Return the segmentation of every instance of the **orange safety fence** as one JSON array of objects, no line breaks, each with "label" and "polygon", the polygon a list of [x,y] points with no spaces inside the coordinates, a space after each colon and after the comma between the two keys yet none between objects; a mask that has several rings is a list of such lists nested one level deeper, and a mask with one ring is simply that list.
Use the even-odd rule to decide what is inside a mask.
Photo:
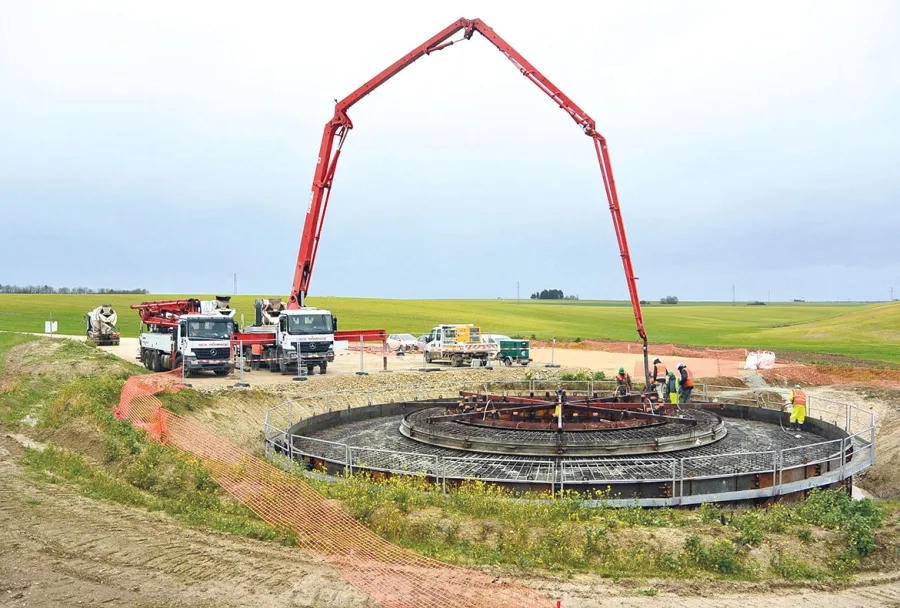
[{"label": "orange safety fence", "polygon": [[296,532],[298,545],[312,556],[337,568],[346,580],[370,598],[386,608],[424,608],[428,607],[465,608],[510,606],[551,608],[560,605],[528,587],[501,581],[483,573],[447,564],[420,555],[386,541],[337,507],[330,504],[302,479],[251,455],[192,420],[166,410],[155,395],[168,390],[180,390],[181,368],[175,371],[131,377],[127,380],[114,413],[118,419],[127,419],[154,439],[200,458],[221,487],[271,525],[289,528]]}]

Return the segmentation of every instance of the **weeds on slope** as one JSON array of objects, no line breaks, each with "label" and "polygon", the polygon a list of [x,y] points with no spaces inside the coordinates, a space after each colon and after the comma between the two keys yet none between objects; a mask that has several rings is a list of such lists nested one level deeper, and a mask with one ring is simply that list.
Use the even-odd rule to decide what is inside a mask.
[{"label": "weeds on slope", "polygon": [[[111,410],[118,403],[122,387],[131,370],[117,361],[106,362],[92,346],[65,340],[62,346],[55,345],[51,355],[55,364],[83,355],[98,362],[100,373],[59,380],[48,374],[5,376],[0,389],[0,423],[7,428],[16,428],[38,440],[51,443],[45,450],[27,449],[22,461],[28,470],[41,481],[69,485],[84,496],[132,507],[164,512],[191,526],[207,528],[240,536],[292,545],[297,541],[294,532],[266,524],[220,488],[200,462],[178,451],[145,440],[144,435],[128,422],[115,419]],[[209,396],[192,393],[173,396],[169,404],[181,411],[189,411],[208,404]],[[12,347],[24,342],[0,335],[0,359]],[[54,444],[55,438],[66,438],[66,449]]]},{"label": "weeds on slope", "polygon": [[[856,570],[876,550],[875,535],[883,527],[884,511],[870,500],[855,501],[841,490],[814,490],[807,500],[796,505],[777,504],[758,509],[730,509],[709,504],[695,510],[616,508],[603,505],[604,493],[582,495],[570,490],[558,496],[543,495],[527,501],[506,489],[472,481],[444,491],[421,477],[392,477],[378,481],[365,471],[330,481],[319,476],[309,480],[325,497],[340,501],[346,511],[389,540],[441,560],[464,565],[506,565],[526,571],[542,570],[561,573],[592,572],[611,577],[684,577],[707,576],[736,579],[839,580]],[[600,507],[587,506],[585,499],[599,501]]]}]

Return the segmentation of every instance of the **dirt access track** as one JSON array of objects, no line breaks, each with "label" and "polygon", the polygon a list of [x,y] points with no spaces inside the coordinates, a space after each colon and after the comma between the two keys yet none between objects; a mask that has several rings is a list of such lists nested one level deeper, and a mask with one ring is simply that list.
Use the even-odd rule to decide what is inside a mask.
[{"label": "dirt access track", "polygon": [[[638,349],[633,353],[607,352],[596,350],[558,348],[532,348],[531,353],[533,360],[529,368],[540,368],[552,363],[565,368],[589,369],[593,371],[603,371],[611,378],[622,366],[636,379],[643,378],[643,358]],[[734,360],[698,357],[681,357],[659,356],[670,371],[675,371],[678,362],[684,362],[697,377],[737,376],[743,366],[742,362]],[[371,373],[384,371],[384,357],[381,353],[363,352],[361,358],[359,350],[345,350],[336,352],[335,362],[329,364],[327,375],[355,374],[360,371]],[[408,371],[426,366],[421,353],[413,352],[400,356],[390,351],[387,356],[387,371]],[[121,338],[119,346],[102,346],[98,348],[129,362],[138,364],[139,342],[137,338]],[[244,379],[253,386],[282,384],[289,381],[289,377],[263,370],[245,372]],[[211,388],[233,386],[240,374],[235,373],[228,377],[218,378],[209,372],[191,378],[191,383],[198,387]],[[55,335],[54,337],[85,341],[85,336],[65,335]],[[430,368],[451,369],[447,364],[427,364]],[[651,350],[650,362],[655,358]]]}]

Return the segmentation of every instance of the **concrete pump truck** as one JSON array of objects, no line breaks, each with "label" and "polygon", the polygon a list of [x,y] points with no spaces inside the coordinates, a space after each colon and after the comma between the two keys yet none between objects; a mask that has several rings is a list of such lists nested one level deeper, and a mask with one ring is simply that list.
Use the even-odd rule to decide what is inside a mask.
[{"label": "concrete pump truck", "polygon": [[199,371],[212,371],[218,376],[224,376],[232,371],[232,359],[231,338],[236,329],[234,317],[235,311],[230,306],[230,297],[217,296],[216,300],[206,301],[195,299],[144,302],[130,307],[139,311],[142,323],[139,358],[146,368],[155,372],[177,369],[184,364],[184,375],[188,377]]}]

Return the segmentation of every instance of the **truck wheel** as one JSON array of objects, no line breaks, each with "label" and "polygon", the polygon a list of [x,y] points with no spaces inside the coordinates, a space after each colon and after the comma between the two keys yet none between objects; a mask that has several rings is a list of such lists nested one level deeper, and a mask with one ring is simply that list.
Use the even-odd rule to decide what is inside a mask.
[{"label": "truck wheel", "polygon": [[281,374],[288,374],[287,364],[284,358],[283,350],[279,347],[276,352],[276,358],[278,363],[278,367]]},{"label": "truck wheel", "polygon": [[512,361],[510,357],[504,357],[503,360],[503,364],[508,367],[512,365]]},{"label": "truck wheel", "polygon": [[310,376],[314,375],[315,365],[311,365],[313,366],[306,366],[307,371],[307,375]]},{"label": "truck wheel", "polygon": [[223,377],[228,375],[229,371],[228,369],[219,369],[215,370],[215,375],[219,377]]},{"label": "truck wheel", "polygon": [[322,362],[319,366],[321,376],[322,375],[326,374],[327,368],[327,362]]},{"label": "truck wheel", "polygon": [[432,356],[430,352],[426,351],[424,355],[425,362],[429,364],[432,363]]},{"label": "truck wheel", "polygon": [[455,355],[452,359],[452,367],[462,367],[463,365],[463,357],[460,355]]},{"label": "truck wheel", "polygon": [[161,365],[158,351],[151,351],[150,358],[150,365],[149,369],[154,372],[162,372]]}]

